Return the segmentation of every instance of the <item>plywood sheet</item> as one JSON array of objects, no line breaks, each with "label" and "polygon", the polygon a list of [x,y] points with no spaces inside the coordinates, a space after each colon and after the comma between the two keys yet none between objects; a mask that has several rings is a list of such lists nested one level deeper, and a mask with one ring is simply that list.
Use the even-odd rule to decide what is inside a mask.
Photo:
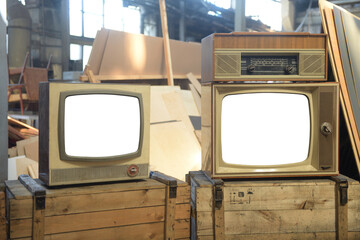
[{"label": "plywood sheet", "polygon": [[24,146],[25,154],[26,157],[33,160],[38,162],[39,160],[39,143],[38,141],[34,141]]},{"label": "plywood sheet", "polygon": [[350,56],[354,54],[359,55],[359,50],[355,43],[359,38],[359,18],[353,15],[347,11],[325,0],[319,0],[319,5],[323,22],[323,26],[324,32],[328,34],[329,53],[334,75],[336,81],[340,83],[340,92],[341,102],[344,112],[344,118],[345,118],[355,158],[359,173],[360,173],[360,163],[359,159],[360,153],[360,133],[359,129],[360,119],[360,106],[359,101],[360,87],[359,70],[359,56]]},{"label": "plywood sheet", "polygon": [[156,124],[151,125],[150,129],[151,133],[150,142],[150,169],[153,171],[160,171],[181,180],[185,180],[185,175],[190,171],[199,170],[201,167],[201,148],[194,134],[186,128],[183,122],[168,122],[170,123]]},{"label": "plywood sheet", "polygon": [[172,118],[167,110],[167,108],[163,98],[163,94],[180,91],[180,87],[178,86],[151,86],[150,112],[150,123],[155,123],[171,121],[175,120],[176,119]]},{"label": "plywood sheet", "polygon": [[187,111],[189,116],[200,116],[200,114],[197,108],[197,106],[195,102],[194,98],[191,91],[189,90],[182,90],[180,91],[183,101],[183,102]]},{"label": "plywood sheet", "polygon": [[106,45],[109,33],[109,30],[103,28],[99,31],[98,31],[94,41],[91,53],[89,57],[89,58],[87,66],[92,72],[94,74],[98,75],[99,73],[100,67],[103,57],[104,52]]},{"label": "plywood sheet", "polygon": [[[128,75],[130,77],[133,75],[144,76],[148,75],[153,76],[161,76],[166,77],[166,70],[165,66],[163,42],[162,38],[146,36],[141,34],[135,34],[111,30],[108,30],[108,36],[103,53],[98,75],[115,75],[124,76]],[[170,40],[170,48],[172,57],[173,73],[175,75],[183,75],[186,79],[186,74],[190,72],[199,77],[201,73],[201,43],[183,42],[174,40]],[[101,55],[97,45],[94,45],[92,52],[97,52],[97,55]],[[94,58],[92,56],[89,61],[89,69],[92,70]],[[104,46],[99,44],[101,49]],[[93,72],[96,74],[96,67]]]},{"label": "plywood sheet", "polygon": [[36,137],[32,137],[24,140],[19,141],[16,143],[17,147],[17,154],[18,156],[25,155],[25,146],[29,144],[34,142],[38,142],[39,140],[38,136],[34,136]]}]

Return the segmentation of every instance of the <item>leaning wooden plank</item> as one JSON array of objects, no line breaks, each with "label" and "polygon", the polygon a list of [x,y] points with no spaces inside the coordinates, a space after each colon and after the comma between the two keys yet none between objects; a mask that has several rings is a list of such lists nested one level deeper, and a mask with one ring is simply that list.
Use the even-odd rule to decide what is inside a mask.
[{"label": "leaning wooden plank", "polygon": [[182,99],[186,109],[189,116],[200,116],[200,114],[198,110],[193,96],[191,91],[189,90],[181,90],[180,93],[182,97]]},{"label": "leaning wooden plank", "polygon": [[187,113],[186,109],[181,96],[180,93],[176,92],[172,92],[170,93],[166,93],[162,94],[163,99],[167,110],[169,114],[172,119],[182,121],[187,128],[191,131],[194,131],[194,128]]},{"label": "leaning wooden plank", "polygon": [[[338,32],[343,30],[341,28],[337,29],[333,10],[335,5],[329,2],[324,0],[320,0],[319,3],[320,10],[323,21],[322,20],[324,32],[328,34],[329,42],[328,40],[329,50],[329,54],[334,74],[335,80],[340,83],[340,90],[341,100],[342,106],[344,110],[344,116],[346,121],[349,134],[354,153],[355,158],[359,173],[360,173],[360,139],[355,116],[358,109],[352,105],[356,105],[355,101],[351,101],[351,97],[350,92],[353,91],[348,85],[345,73],[349,71],[345,71],[348,69],[350,64],[343,65],[343,61],[349,61],[349,60],[340,55],[345,53],[340,51],[341,46],[343,46],[344,40],[339,38]],[[341,33],[340,37],[341,36],[345,33]],[[343,25],[338,23],[339,25]]]},{"label": "leaning wooden plank", "polygon": [[191,84],[189,84],[190,89],[193,95],[193,97],[195,101],[197,108],[200,114],[201,114],[201,98],[200,94],[196,91],[195,87]]},{"label": "leaning wooden plank", "polygon": [[185,180],[185,174],[192,170],[199,170],[201,162],[200,155],[200,145],[192,131],[189,131],[183,122],[167,122],[169,123],[155,124],[151,124],[150,149],[150,169],[154,171],[166,172],[169,175],[181,180]]},{"label": "leaning wooden plank", "polygon": [[192,73],[191,72],[187,74],[187,77],[191,83],[192,83],[196,90],[199,94],[201,97],[201,85],[200,83]]},{"label": "leaning wooden plank", "polygon": [[162,29],[163,41],[165,57],[165,63],[167,75],[168,83],[169,87],[174,85],[173,74],[172,63],[170,47],[169,41],[169,37],[167,19],[166,7],[165,0],[159,0],[160,13]]},{"label": "leaning wooden plank", "polygon": [[29,125],[24,123],[9,116],[8,117],[8,123],[11,125],[18,125],[18,126],[34,130],[35,132],[39,132],[37,131],[39,130]]}]

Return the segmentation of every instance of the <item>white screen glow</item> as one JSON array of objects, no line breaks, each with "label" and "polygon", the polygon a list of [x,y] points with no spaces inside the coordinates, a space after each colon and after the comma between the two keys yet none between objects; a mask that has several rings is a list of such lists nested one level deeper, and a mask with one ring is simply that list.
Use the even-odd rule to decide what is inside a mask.
[{"label": "white screen glow", "polygon": [[110,94],[85,94],[81,95],[68,96],[65,100],[64,121],[64,131],[65,151],[67,155],[74,157],[110,157],[133,153],[137,151],[139,147],[140,135],[140,104],[138,98],[129,96]]},{"label": "white screen glow", "polygon": [[263,165],[265,166],[287,164],[301,162],[306,160],[309,151],[310,133],[310,115],[308,98],[304,95],[300,94],[276,93],[248,93],[224,96],[222,103],[221,124],[221,141],[222,157],[224,162],[232,164],[249,165]]}]

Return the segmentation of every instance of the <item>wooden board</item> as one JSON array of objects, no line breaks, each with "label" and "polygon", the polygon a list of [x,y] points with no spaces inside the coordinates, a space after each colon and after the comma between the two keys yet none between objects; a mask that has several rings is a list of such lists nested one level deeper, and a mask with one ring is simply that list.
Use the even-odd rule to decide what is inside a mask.
[{"label": "wooden board", "polygon": [[6,224],[6,218],[5,211],[6,207],[5,200],[5,192],[1,190],[0,191],[0,240],[6,240],[6,231],[7,233]]},{"label": "wooden board", "polygon": [[150,140],[150,170],[157,171],[166,172],[166,174],[173,176],[179,179],[184,180],[187,173],[191,170],[199,170],[201,166],[201,149],[194,133],[188,130],[184,123],[180,122],[167,122],[169,123],[155,124],[151,125],[150,129],[151,133]]},{"label": "wooden board", "polygon": [[[320,0],[319,4],[322,20],[324,32],[328,34],[329,55],[334,75],[336,81],[340,83],[340,94],[342,107],[344,111],[344,116],[347,126],[350,139],[353,149],[355,158],[359,173],[360,175],[360,137],[356,121],[356,118],[359,114],[357,95],[352,81],[346,75],[346,71],[348,76],[350,71],[349,58],[344,56],[347,54],[344,48],[345,41],[343,32],[339,34],[339,32],[342,28],[341,20],[338,19],[338,23],[339,29],[337,29],[334,14],[334,9],[335,5],[325,0]],[[350,17],[357,18],[345,10],[337,7],[337,12],[341,11]],[[339,51],[342,44],[343,52]],[[349,62],[346,64],[343,62],[345,61]]]},{"label": "wooden board", "polygon": [[[102,29],[95,39],[91,54],[89,59],[87,68],[93,72],[95,80],[110,80],[133,79],[145,79],[158,79],[167,77],[164,56],[164,50],[162,38],[129,33],[111,30]],[[196,77],[200,77],[200,68],[201,61],[200,57],[201,47],[200,43],[185,42],[170,40],[170,47],[174,78],[180,77],[185,79],[187,73],[192,72]]]},{"label": "wooden board", "polygon": [[[114,239],[114,235],[118,239],[142,239],[148,236],[155,239],[163,239],[164,233],[165,209],[165,185],[155,180],[148,179],[139,181],[91,185],[46,189],[45,215],[45,223],[44,227],[45,239]],[[18,181],[6,181],[9,213],[8,218],[11,238],[30,238],[32,233],[32,206],[33,198],[29,191]],[[175,202],[175,220],[174,225],[175,239],[190,238],[190,227],[189,223],[190,215],[190,186],[184,182],[178,180],[177,195]]]},{"label": "wooden board", "polygon": [[[254,239],[288,239],[285,237],[300,237],[295,239],[316,239],[325,239],[331,235],[334,239],[336,234],[335,219],[335,182],[329,179],[292,179],[288,180],[224,181],[224,197],[223,201],[225,225],[225,239],[233,239],[246,238],[252,235]],[[201,239],[213,239],[214,234],[213,211],[213,197],[212,186],[208,179],[200,172],[191,172],[191,202],[193,210],[192,227],[193,235]],[[348,219],[349,239],[355,239],[360,233],[360,183],[348,178],[349,183],[348,194]]]},{"label": "wooden board", "polygon": [[25,146],[32,143],[36,142],[40,141],[39,140],[38,136],[34,136],[36,137],[32,137],[21,141],[19,141],[16,143],[17,147],[17,154],[18,156],[25,155]]},{"label": "wooden board", "polygon": [[25,145],[24,144],[24,148],[25,156],[28,158],[38,162],[39,160],[39,143],[38,141],[34,141],[29,143]]}]

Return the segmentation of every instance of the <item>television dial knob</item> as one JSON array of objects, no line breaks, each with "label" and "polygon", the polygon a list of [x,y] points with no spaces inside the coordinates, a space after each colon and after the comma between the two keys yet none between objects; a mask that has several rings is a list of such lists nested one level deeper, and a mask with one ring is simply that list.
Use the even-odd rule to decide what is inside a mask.
[{"label": "television dial knob", "polygon": [[332,132],[332,125],[330,123],[326,122],[324,122],[323,124],[322,122],[321,129],[320,127],[321,133],[325,136],[327,136],[331,134]]},{"label": "television dial knob", "polygon": [[247,71],[251,73],[255,71],[255,65],[252,64],[247,67]]},{"label": "television dial knob", "polygon": [[285,72],[289,74],[290,74],[294,72],[294,67],[289,65],[285,67]]},{"label": "television dial knob", "polygon": [[127,172],[130,177],[134,177],[138,175],[139,171],[139,169],[137,165],[130,165],[128,168]]}]

